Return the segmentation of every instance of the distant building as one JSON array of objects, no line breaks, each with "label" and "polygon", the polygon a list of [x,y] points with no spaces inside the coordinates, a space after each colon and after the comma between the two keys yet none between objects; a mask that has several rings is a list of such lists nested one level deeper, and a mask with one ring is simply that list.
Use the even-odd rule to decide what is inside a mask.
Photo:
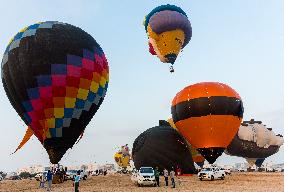
[{"label": "distant building", "polygon": [[25,167],[21,168],[16,171],[17,174],[20,174],[22,172],[27,172],[31,174],[40,173],[38,172],[43,172],[45,168],[41,165],[31,165],[33,166]]},{"label": "distant building", "polygon": [[250,166],[249,165],[248,163],[235,163],[234,167],[233,165],[234,170],[237,170],[235,171],[240,170],[244,170],[242,171],[248,170],[246,169]]},{"label": "distant building", "polygon": [[100,165],[96,163],[92,163],[88,164],[76,165],[71,166],[67,166],[68,170],[79,170],[90,171],[94,171],[100,169],[101,165]]}]

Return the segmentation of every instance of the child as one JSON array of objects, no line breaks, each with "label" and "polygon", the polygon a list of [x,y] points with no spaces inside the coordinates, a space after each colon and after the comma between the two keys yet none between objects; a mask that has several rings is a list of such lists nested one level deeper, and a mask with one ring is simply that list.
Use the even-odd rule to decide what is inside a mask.
[{"label": "child", "polygon": [[43,175],[41,175],[39,179],[40,179],[40,188],[44,188],[45,186],[44,187],[45,183],[45,176]]}]

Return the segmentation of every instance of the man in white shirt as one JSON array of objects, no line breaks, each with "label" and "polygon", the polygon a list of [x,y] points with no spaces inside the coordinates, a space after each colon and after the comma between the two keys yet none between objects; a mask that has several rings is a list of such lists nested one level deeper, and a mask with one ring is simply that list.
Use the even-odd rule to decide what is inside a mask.
[{"label": "man in white shirt", "polygon": [[170,176],[172,183],[172,188],[175,188],[175,178],[174,180],[175,176],[175,173],[173,167],[172,170],[170,172]]},{"label": "man in white shirt", "polygon": [[165,167],[163,171],[166,187],[167,185],[168,187],[168,175],[169,177],[168,171]]}]

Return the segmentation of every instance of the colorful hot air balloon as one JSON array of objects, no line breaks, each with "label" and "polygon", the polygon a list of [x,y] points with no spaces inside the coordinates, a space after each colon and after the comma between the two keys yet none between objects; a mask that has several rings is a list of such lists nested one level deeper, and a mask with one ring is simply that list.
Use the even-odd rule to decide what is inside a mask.
[{"label": "colorful hot air balloon", "polygon": [[114,157],[115,161],[118,165],[119,166],[123,168],[124,169],[126,169],[129,165],[130,167],[130,156],[129,149],[127,145],[124,146],[123,145],[119,151],[115,153]]},{"label": "colorful hot air balloon", "polygon": [[152,128],[148,129],[139,135],[135,140],[133,144],[132,156],[136,170],[144,166],[159,167],[161,172],[165,167],[169,170],[178,166],[182,171],[182,173],[189,174],[196,172],[192,158],[185,140],[181,136],[175,129],[173,129],[167,121],[160,120],[159,125]]},{"label": "colorful hot air balloon", "polygon": [[217,158],[223,153],[224,149],[228,146],[235,135],[241,123],[243,115],[243,105],[240,97],[237,92],[230,87],[224,84],[215,82],[206,82],[202,83],[198,83],[187,87],[178,93],[173,100],[171,109],[172,113],[172,117],[175,124],[179,131],[188,141],[192,145],[202,154],[209,163],[214,163]]},{"label": "colorful hot air balloon", "polygon": [[278,152],[280,147],[284,142],[282,135],[277,135],[273,132],[271,128],[267,128],[261,121],[254,121],[253,119],[249,121],[244,121],[239,128],[238,132],[227,148],[225,152],[230,155],[235,156],[242,157],[246,159],[251,166],[255,164],[260,165],[263,163],[264,159]]},{"label": "colorful hot air balloon", "polygon": [[58,163],[67,150],[72,147],[94,115],[103,101],[108,87],[108,64],[103,51],[93,37],[81,29],[72,25],[64,23],[52,21],[47,21],[34,24],[25,28],[15,35],[8,45],[4,54],[1,67],[3,85],[7,95],[12,105],[23,120],[32,130],[34,134],[44,146],[49,156],[51,163]]},{"label": "colorful hot air balloon", "polygon": [[179,7],[172,5],[166,4],[168,5],[163,5],[159,6],[154,9],[146,16],[144,21],[145,29],[149,39],[149,52],[154,55],[157,55],[161,62],[174,64],[177,57],[180,52],[189,42],[191,38],[192,34],[192,30],[190,22],[187,17],[186,13]]},{"label": "colorful hot air balloon", "polygon": [[[195,148],[185,139],[186,142],[188,146],[189,152],[191,153],[193,161],[198,165],[198,166],[203,167],[205,159],[196,149],[197,148]],[[178,130],[175,125],[172,118],[171,118],[167,120],[171,126],[173,128],[178,131]]]}]

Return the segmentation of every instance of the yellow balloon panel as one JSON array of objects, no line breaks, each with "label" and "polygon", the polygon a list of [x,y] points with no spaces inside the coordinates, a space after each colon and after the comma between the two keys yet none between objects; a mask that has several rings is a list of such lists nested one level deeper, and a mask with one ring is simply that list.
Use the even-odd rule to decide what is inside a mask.
[{"label": "yellow balloon panel", "polygon": [[118,166],[122,167],[126,167],[130,165],[130,157],[129,155],[125,155],[121,153],[117,152],[116,154],[115,152],[114,158],[116,162],[118,165]]}]

